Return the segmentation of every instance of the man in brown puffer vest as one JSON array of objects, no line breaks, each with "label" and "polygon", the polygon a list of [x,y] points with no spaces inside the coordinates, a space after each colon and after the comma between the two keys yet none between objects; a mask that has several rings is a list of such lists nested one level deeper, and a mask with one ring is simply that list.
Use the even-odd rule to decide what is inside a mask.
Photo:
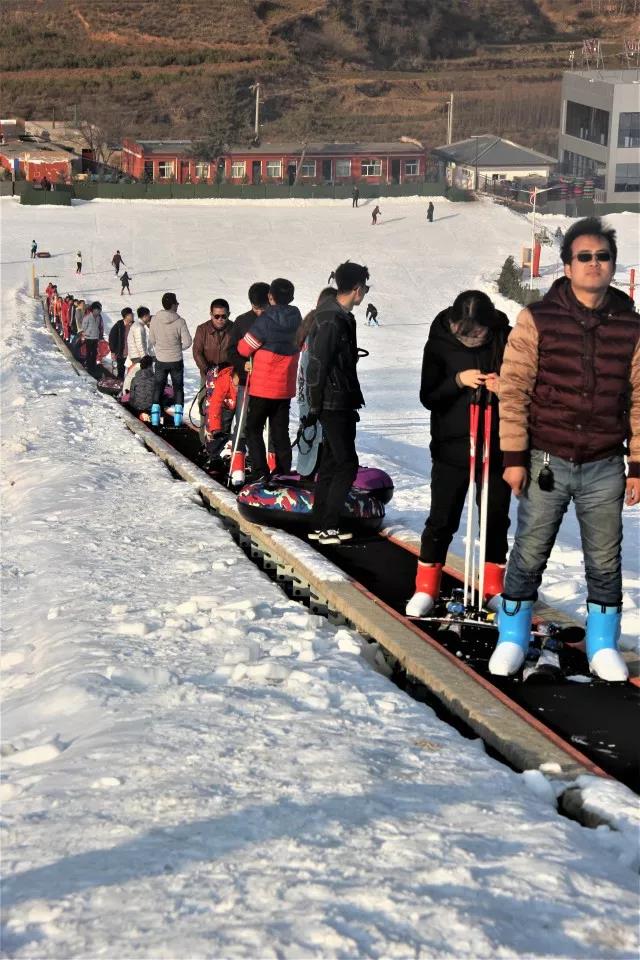
[{"label": "man in brown puffer vest", "polygon": [[[500,374],[500,437],[505,469],[503,477],[519,500],[517,532],[507,568],[501,607],[498,614],[499,640],[489,665],[491,673],[508,676],[520,669],[529,643],[533,604],[564,513],[573,499],[580,528],[588,590],[587,601],[586,646],[591,672],[605,680],[624,681],[629,673],[616,647],[620,635],[622,592],[621,555],[623,501],[632,506],[640,502],[640,319],[629,296],[610,286],[617,257],[615,230],[606,228],[598,217],[578,221],[567,232],[561,250],[565,276],[557,280],[541,301],[521,311],[507,345]],[[628,442],[628,475],[625,480],[624,452]]]}]

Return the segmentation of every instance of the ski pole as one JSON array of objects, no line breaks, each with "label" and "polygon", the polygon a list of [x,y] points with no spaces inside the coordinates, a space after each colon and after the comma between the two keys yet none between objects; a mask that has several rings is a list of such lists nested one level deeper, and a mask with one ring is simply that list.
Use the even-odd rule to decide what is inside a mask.
[{"label": "ski pole", "polygon": [[[236,423],[236,432],[231,454],[230,467],[234,462],[234,458],[237,452],[239,444],[242,434],[248,406],[250,381],[252,370],[252,361],[250,358],[249,364],[240,413]],[[226,484],[231,485],[232,472],[230,468]]]},{"label": "ski pole", "polygon": [[464,569],[463,600],[465,609],[473,592],[473,581],[472,560],[474,551],[473,528],[473,523],[475,503],[475,485],[476,449],[479,415],[478,391],[476,390],[472,395],[469,407],[470,427],[469,484],[467,498],[467,522]]},{"label": "ski pole", "polygon": [[479,533],[479,584],[478,609],[482,608],[484,597],[485,563],[486,551],[489,483],[490,455],[492,416],[492,394],[486,390],[485,397],[482,467]]}]

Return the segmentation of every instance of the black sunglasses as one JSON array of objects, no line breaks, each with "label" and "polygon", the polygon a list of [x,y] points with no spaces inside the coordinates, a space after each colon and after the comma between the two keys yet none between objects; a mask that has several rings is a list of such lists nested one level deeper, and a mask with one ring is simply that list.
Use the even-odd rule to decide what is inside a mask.
[{"label": "black sunglasses", "polygon": [[594,259],[600,262],[610,262],[612,258],[611,252],[601,251],[593,253],[589,251],[581,251],[573,257],[579,261],[579,262],[586,263]]},{"label": "black sunglasses", "polygon": [[229,315],[225,314],[217,314],[213,313],[215,314],[211,314],[212,318],[217,319],[227,319]]}]

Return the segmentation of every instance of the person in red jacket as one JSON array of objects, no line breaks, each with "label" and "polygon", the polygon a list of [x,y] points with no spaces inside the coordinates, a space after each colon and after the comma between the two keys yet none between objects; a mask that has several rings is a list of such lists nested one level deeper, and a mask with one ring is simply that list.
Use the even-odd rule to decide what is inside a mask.
[{"label": "person in red jacket", "polygon": [[269,476],[263,432],[267,420],[276,457],[276,472],[287,473],[291,470],[292,455],[289,434],[289,418],[290,400],[295,394],[299,349],[296,342],[296,333],[302,320],[299,309],[291,305],[294,295],[294,285],[288,279],[276,278],[270,285],[268,298],[270,306],[262,313],[237,345],[238,354],[245,357],[253,357],[253,365],[249,385],[249,404],[246,423],[246,436],[254,477],[259,480]]}]

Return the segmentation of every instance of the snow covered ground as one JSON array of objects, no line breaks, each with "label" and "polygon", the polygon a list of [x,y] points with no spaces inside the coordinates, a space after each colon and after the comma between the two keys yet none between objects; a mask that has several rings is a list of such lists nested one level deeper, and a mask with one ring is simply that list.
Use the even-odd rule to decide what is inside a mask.
[{"label": "snow covered ground", "polygon": [[[637,798],[615,784],[582,783],[592,808],[615,816],[619,831],[585,829],[555,814],[552,787],[538,771],[519,776],[487,757],[479,741],[467,741],[389,684],[356,634],[332,627],[288,600],[249,562],[186,484],[176,482],[113,415],[113,405],[73,373],[40,325],[35,305],[25,294],[32,238],[53,254],[38,270],[57,277],[59,288],[99,299],[114,320],[123,304],[157,306],[164,290],[175,290],[191,329],[206,318],[212,297],[227,296],[234,314],[246,310],[246,290],[253,280],[290,276],[302,311],[311,306],[333,267],[346,257],[368,263],[382,328],[360,328],[360,344],[372,352],[361,368],[367,404],[358,438],[362,458],[390,470],[397,484],[388,517],[394,529],[419,532],[428,508],[428,418],[416,400],[422,350],[431,318],[466,286],[490,286],[504,258],[528,240],[526,221],[496,206],[437,203],[435,224],[425,224],[424,202],[383,201],[383,221],[372,229],[368,211],[337,203],[89,203],[67,208],[28,208],[7,199],[0,202],[2,257],[1,387],[2,420],[3,726],[3,956],[20,957],[479,957],[498,956],[628,957],[637,954]],[[546,597],[579,614],[585,596],[576,522],[568,517],[546,577]],[[625,512],[626,643],[635,641],[640,590],[637,556],[640,512]],[[638,261],[636,216],[610,217],[620,232],[620,275]],[[123,299],[109,263],[118,246],[133,277],[132,298]],[[552,279],[557,253],[544,248],[546,278]],[[198,387],[195,366],[188,360],[187,390]],[[82,249],[85,274],[74,277],[76,249]]]}]

